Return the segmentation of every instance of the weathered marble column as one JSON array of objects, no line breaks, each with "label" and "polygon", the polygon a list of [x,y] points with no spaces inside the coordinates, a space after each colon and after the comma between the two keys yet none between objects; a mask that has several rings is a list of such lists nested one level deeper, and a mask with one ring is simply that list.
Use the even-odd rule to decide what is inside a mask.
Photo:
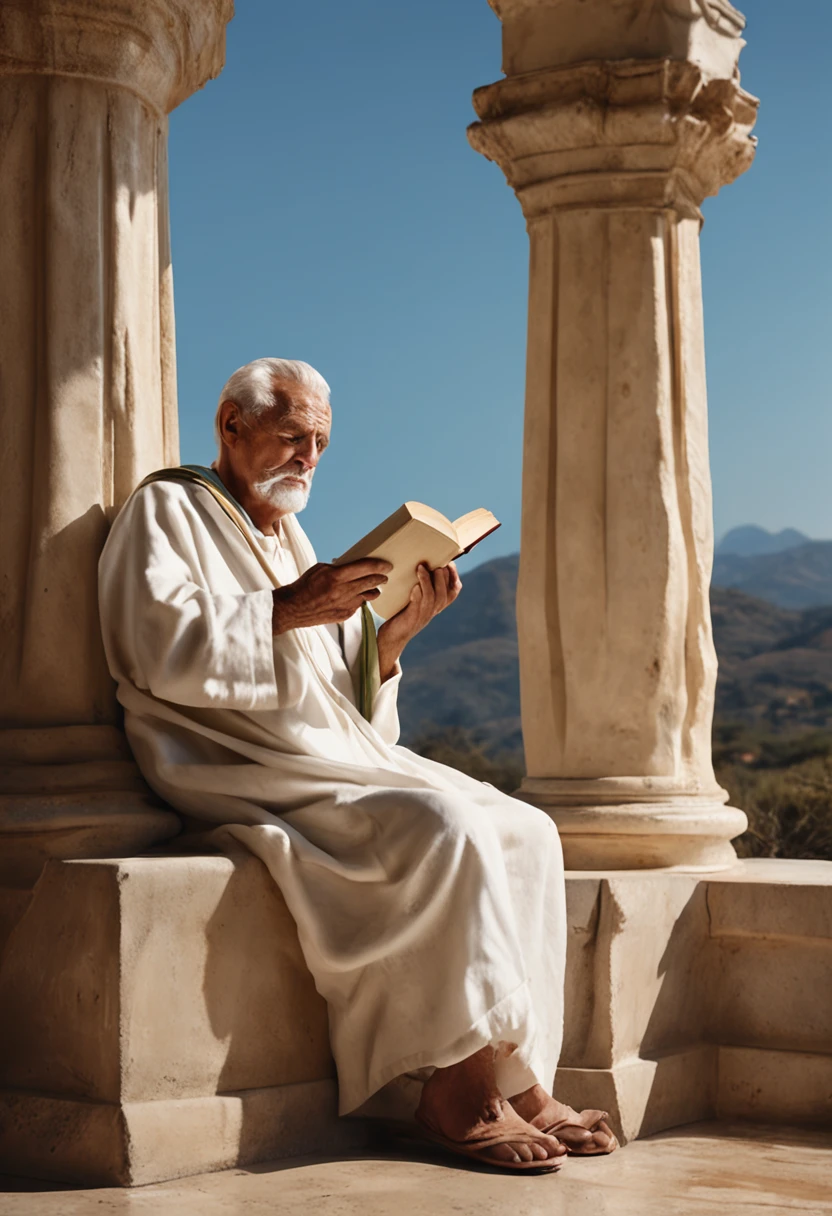
[{"label": "weathered marble column", "polygon": [[0,353],[2,408],[3,523],[0,532],[2,587],[0,673],[0,885],[9,897],[31,884],[46,857],[109,856],[139,850],[177,830],[177,821],[145,788],[127,750],[99,635],[96,582],[97,561],[111,517],[146,472],[178,460],[172,285],[168,223],[167,113],[223,67],[225,26],[233,11],[229,0],[0,0]]},{"label": "weathered marble column", "polygon": [[521,795],[548,810],[560,826],[568,868],[723,867],[736,858],[730,840],[745,829],[745,814],[724,805],[727,796],[714,779],[710,740],[716,672],[708,599],[713,547],[699,241],[701,202],[750,166],[757,101],[740,88],[737,66],[744,18],[725,0],[489,0],[503,22],[504,79],[474,93],[479,121],[468,132],[473,147],[499,164],[522,204],[531,241],[522,536],[518,598],[523,726],[528,774]]}]

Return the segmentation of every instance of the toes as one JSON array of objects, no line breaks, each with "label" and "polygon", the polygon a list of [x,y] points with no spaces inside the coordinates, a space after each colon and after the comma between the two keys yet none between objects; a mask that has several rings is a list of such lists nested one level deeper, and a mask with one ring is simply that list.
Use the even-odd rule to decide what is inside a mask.
[{"label": "toes", "polygon": [[566,1155],[566,1148],[555,1138],[550,1136],[546,1136],[536,1141],[529,1146],[535,1159],[540,1160],[550,1160]]},{"label": "toes", "polygon": [[566,1146],[559,1141],[555,1136],[547,1135],[542,1137],[540,1143],[547,1151],[547,1155],[551,1158],[565,1155],[566,1151]]},{"label": "toes", "polygon": [[544,1137],[539,1141],[535,1141],[529,1144],[518,1142],[493,1146],[489,1151],[489,1158],[496,1163],[521,1164],[533,1164],[546,1161],[563,1155],[566,1150],[554,1137]]},{"label": "toes", "polygon": [[592,1137],[594,1145],[600,1152],[608,1151],[613,1142],[613,1137],[611,1133],[599,1129],[594,1132]]},{"label": "toes", "polygon": [[564,1143],[573,1149],[579,1149],[588,1145],[593,1140],[593,1133],[585,1129],[581,1129],[570,1127],[558,1132],[558,1135],[562,1137]]},{"label": "toes", "polygon": [[490,1151],[490,1155],[494,1161],[518,1164],[521,1159],[510,1144],[506,1144],[495,1146]]}]

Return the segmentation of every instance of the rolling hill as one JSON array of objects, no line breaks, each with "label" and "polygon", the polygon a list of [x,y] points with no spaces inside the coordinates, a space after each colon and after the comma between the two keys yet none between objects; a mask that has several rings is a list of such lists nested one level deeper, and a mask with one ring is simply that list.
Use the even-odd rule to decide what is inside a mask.
[{"label": "rolling hill", "polygon": [[745,556],[721,551],[715,555],[712,585],[725,588],[729,587],[766,600],[783,608],[802,609],[832,604],[832,541],[810,541],[778,552],[760,553]]}]

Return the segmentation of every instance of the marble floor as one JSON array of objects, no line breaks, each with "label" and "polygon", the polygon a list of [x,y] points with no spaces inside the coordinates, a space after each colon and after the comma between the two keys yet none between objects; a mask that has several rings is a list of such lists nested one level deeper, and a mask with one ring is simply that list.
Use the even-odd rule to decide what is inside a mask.
[{"label": "marble floor", "polygon": [[0,1179],[0,1216],[175,1216],[378,1216],[574,1216],[739,1216],[759,1210],[764,1216],[832,1214],[832,1132],[806,1132],[750,1126],[700,1124],[636,1142],[608,1158],[571,1160],[558,1175],[515,1177],[461,1165],[430,1151],[366,1155],[345,1160],[304,1159],[228,1171],[129,1190],[72,1190],[13,1179]]}]

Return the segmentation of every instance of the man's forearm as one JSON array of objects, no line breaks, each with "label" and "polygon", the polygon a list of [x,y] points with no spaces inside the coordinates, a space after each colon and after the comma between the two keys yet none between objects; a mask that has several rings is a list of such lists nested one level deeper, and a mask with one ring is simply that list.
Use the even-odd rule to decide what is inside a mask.
[{"label": "man's forearm", "polygon": [[388,643],[379,635],[378,647],[380,680],[382,684],[395,674],[404,646],[395,646]]}]

